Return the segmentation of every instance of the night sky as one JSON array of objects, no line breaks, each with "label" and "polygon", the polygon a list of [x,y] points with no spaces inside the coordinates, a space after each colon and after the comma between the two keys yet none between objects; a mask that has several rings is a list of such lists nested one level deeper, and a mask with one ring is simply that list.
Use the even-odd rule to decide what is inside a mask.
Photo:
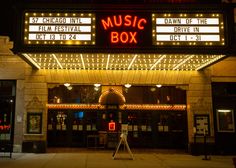
[{"label": "night sky", "polygon": [[13,28],[13,16],[14,14],[12,2],[11,0],[7,0],[9,1],[5,1],[3,5],[2,3],[0,6],[0,36],[9,36],[12,41],[13,38],[13,34],[12,36]]}]

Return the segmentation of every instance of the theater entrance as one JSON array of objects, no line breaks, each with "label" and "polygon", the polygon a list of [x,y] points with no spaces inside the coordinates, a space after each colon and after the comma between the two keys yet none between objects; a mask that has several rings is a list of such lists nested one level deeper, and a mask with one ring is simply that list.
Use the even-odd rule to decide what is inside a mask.
[{"label": "theater entrance", "polygon": [[[128,124],[128,142],[130,147],[135,148],[152,148],[175,149],[187,149],[188,140],[187,127],[187,118],[186,105],[184,104],[144,104],[126,104],[130,97],[126,95],[130,92],[133,96],[137,96],[138,93],[135,95],[131,89],[127,92],[126,90],[122,93],[116,90],[108,89],[107,91],[99,92],[100,96],[97,97],[97,104],[52,104],[48,106],[48,118],[47,141],[48,147],[74,147],[93,148],[114,149],[118,143],[121,130],[121,124]],[[163,101],[161,97],[164,97],[164,90],[161,94],[159,101]],[[172,97],[173,92],[169,92],[169,96]],[[146,97],[151,95],[144,92]],[[179,96],[183,92],[178,92]]]}]

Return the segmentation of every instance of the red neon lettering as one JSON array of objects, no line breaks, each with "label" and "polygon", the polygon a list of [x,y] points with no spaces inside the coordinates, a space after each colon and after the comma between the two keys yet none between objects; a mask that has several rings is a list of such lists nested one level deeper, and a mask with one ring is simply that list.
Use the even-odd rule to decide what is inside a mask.
[{"label": "red neon lettering", "polygon": [[121,32],[120,34],[117,32],[111,32],[111,43],[118,43],[120,42],[124,44],[127,43],[137,43],[137,39],[136,38],[137,32]]},{"label": "red neon lettering", "polygon": [[123,43],[127,43],[127,42],[129,38],[128,33],[126,32],[122,32],[120,35],[120,41]]},{"label": "red neon lettering", "polygon": [[133,21],[133,25],[131,26],[135,27],[137,20],[137,16],[135,16]]},{"label": "red neon lettering", "polygon": [[122,16],[124,15],[115,15],[112,17],[107,17],[106,19],[102,19],[101,22],[104,29],[104,30],[108,30],[106,29],[114,27],[119,27],[123,25],[124,26],[129,27],[133,26],[132,27],[136,28],[136,26],[139,30],[143,30],[144,28],[144,26],[147,22],[148,21],[144,18],[139,19],[137,16],[126,15]]},{"label": "red neon lettering", "polygon": [[126,15],[124,18],[125,22],[124,20],[124,26],[128,26],[126,27],[131,26],[132,22],[131,21],[132,16],[130,15]]},{"label": "red neon lettering", "polygon": [[134,33],[130,32],[129,33],[131,37],[130,41],[128,42],[131,43],[137,43],[136,36],[137,32],[132,32]]},{"label": "red neon lettering", "polygon": [[144,26],[140,24],[143,24],[141,23],[146,24],[147,23],[146,19],[143,19],[143,18],[139,20],[137,25],[138,29],[143,30],[144,28]]},{"label": "red neon lettering", "polygon": [[[122,16],[120,14],[119,17],[118,15],[119,19],[117,19],[117,16],[114,16],[113,17],[114,21],[114,25],[118,27],[122,25]],[[120,21],[116,21],[118,20],[119,20]]]},{"label": "red neon lettering", "polygon": [[104,30],[106,30],[110,27],[113,27],[112,21],[110,17],[107,17],[107,21],[106,21],[102,19],[102,23]]},{"label": "red neon lettering", "polygon": [[118,43],[119,41],[119,39],[118,34],[119,36],[118,32],[111,32],[111,43]]},{"label": "red neon lettering", "polygon": [[[108,16],[108,17],[104,19],[101,19],[101,22],[104,30],[106,30],[115,27],[122,27],[122,30],[120,31],[111,31],[110,34],[110,42],[113,43],[120,43],[125,44],[129,43],[130,44],[134,44],[138,43],[138,39],[137,38],[138,34],[137,30],[142,30],[144,29],[146,24],[147,24],[147,20],[144,18],[138,18],[138,16],[126,15],[114,15],[111,17]],[[124,27],[129,27],[132,29],[130,30],[136,29],[136,31],[121,31],[126,28]]]}]

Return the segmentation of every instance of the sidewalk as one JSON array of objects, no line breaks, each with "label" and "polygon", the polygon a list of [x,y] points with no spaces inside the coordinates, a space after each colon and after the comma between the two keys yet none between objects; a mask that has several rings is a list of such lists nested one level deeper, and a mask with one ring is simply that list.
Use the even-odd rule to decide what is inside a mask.
[{"label": "sidewalk", "polygon": [[[232,160],[233,156],[211,156],[211,160],[203,160],[204,156],[193,156],[189,154],[183,154],[159,153],[151,151],[137,152],[133,152],[134,160],[130,160],[130,157],[128,153],[120,151],[115,159],[112,158],[112,151],[84,151],[77,153],[46,153],[42,154],[26,153],[13,153],[12,158],[6,158],[0,157],[0,167],[3,168],[234,168],[233,162]],[[1,157],[4,153],[0,153]]]}]

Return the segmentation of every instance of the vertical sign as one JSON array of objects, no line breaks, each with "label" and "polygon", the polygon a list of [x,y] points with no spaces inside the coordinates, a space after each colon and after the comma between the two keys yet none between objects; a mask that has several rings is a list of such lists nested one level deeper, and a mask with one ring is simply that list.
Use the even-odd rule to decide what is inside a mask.
[{"label": "vertical sign", "polygon": [[24,44],[35,44],[54,45],[52,44],[59,45],[95,45],[95,15],[90,13],[25,13],[25,19],[24,40]]},{"label": "vertical sign", "polygon": [[222,14],[152,14],[153,28],[153,44],[156,45],[221,45],[225,45],[224,30],[224,25],[223,18]]}]

